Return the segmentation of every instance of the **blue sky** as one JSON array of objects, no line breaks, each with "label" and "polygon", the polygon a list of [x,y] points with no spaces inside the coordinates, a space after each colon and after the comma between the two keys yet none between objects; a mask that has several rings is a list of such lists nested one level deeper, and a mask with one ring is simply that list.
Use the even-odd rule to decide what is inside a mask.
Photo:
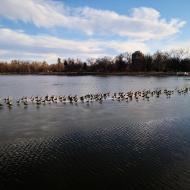
[{"label": "blue sky", "polygon": [[172,1],[160,0],[77,0],[2,0],[0,2],[0,59],[9,61],[13,59],[32,60],[45,60],[50,63],[56,62],[57,57],[66,58],[70,57],[83,59],[100,57],[104,56],[108,56],[112,57],[124,52],[131,52],[139,50],[145,53],[152,53],[158,50],[168,50],[181,48],[190,49],[190,11],[188,10],[190,6],[190,1],[186,0],[174,0]]}]

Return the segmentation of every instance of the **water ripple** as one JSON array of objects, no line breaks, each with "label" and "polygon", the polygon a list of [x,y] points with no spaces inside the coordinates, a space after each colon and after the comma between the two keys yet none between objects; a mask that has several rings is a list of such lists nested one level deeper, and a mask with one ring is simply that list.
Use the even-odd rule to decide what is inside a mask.
[{"label": "water ripple", "polygon": [[40,182],[48,188],[56,187],[61,189],[62,187],[69,188],[78,186],[102,187],[106,188],[113,187],[126,187],[129,189],[141,189],[138,187],[149,189],[188,189],[190,182],[190,153],[189,149],[190,141],[189,137],[190,131],[186,124],[190,121],[187,119],[180,119],[175,118],[146,122],[135,122],[123,120],[117,121],[110,123],[111,126],[106,126],[99,128],[93,128],[89,131],[75,131],[64,135],[50,136],[46,137],[20,138],[13,141],[1,143],[0,148],[0,177],[2,189],[14,185],[21,187],[30,185],[35,188],[36,182]]}]

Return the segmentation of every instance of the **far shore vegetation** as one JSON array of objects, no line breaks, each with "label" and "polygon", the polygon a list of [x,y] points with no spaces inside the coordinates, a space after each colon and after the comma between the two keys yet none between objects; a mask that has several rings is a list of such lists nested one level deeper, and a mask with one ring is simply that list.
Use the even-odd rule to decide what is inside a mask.
[{"label": "far shore vegetation", "polygon": [[159,73],[167,73],[186,72],[190,72],[190,55],[187,50],[180,49],[178,50],[172,50],[168,52],[164,52],[158,51],[152,55],[148,54],[143,54],[142,52],[138,51],[131,53],[126,52],[119,55],[114,58],[106,57],[94,59],[87,59],[86,61],[82,61],[78,59],[70,59],[72,58],[64,59],[58,58],[57,63],[53,64],[49,64],[46,62],[29,61],[13,60],[10,62],[6,62],[0,61],[0,74],[70,74],[106,74],[113,74],[111,73],[120,74],[145,73],[150,73],[154,74]]}]

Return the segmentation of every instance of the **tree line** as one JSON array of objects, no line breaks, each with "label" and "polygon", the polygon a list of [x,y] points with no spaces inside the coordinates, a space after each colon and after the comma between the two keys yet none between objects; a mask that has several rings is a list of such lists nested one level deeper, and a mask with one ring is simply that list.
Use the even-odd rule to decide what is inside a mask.
[{"label": "tree line", "polygon": [[45,61],[41,62],[31,62],[27,61],[13,60],[10,62],[6,62],[0,61],[0,73],[16,73],[21,74],[23,73],[28,74],[47,73],[76,72],[81,73],[90,72],[103,73],[126,72],[190,72],[190,56],[188,51],[181,49],[177,50],[173,50],[166,52],[158,51],[151,55],[149,54],[143,54],[142,52],[138,51],[131,53],[126,52],[119,55],[113,58],[109,57],[106,57],[94,59],[87,59],[86,61],[82,61],[78,59],[70,59],[72,58],[64,59],[58,58],[57,63],[53,64],[49,64]]}]

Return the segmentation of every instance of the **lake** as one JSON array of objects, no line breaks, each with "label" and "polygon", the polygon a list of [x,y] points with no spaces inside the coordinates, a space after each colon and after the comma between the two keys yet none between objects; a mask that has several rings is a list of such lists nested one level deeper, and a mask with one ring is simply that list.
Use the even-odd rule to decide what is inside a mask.
[{"label": "lake", "polygon": [[[144,100],[126,102],[124,101],[114,101],[108,100],[101,103],[97,102],[72,104],[68,103],[62,104],[60,103],[40,106],[30,105],[27,107],[14,105],[11,109],[5,106],[0,109],[0,189],[17,188],[69,189],[114,189],[170,189],[183,190],[190,189],[190,95],[174,93],[169,99],[164,96],[160,96],[159,98],[153,97],[148,101]],[[8,75],[6,76],[0,76],[0,97],[5,97],[10,96],[16,98],[24,96],[67,95],[84,95],[90,93],[118,92],[123,91],[150,89],[173,89],[177,88],[190,87],[190,79],[182,77],[161,77],[139,76],[35,76],[31,75],[19,76]]]}]

